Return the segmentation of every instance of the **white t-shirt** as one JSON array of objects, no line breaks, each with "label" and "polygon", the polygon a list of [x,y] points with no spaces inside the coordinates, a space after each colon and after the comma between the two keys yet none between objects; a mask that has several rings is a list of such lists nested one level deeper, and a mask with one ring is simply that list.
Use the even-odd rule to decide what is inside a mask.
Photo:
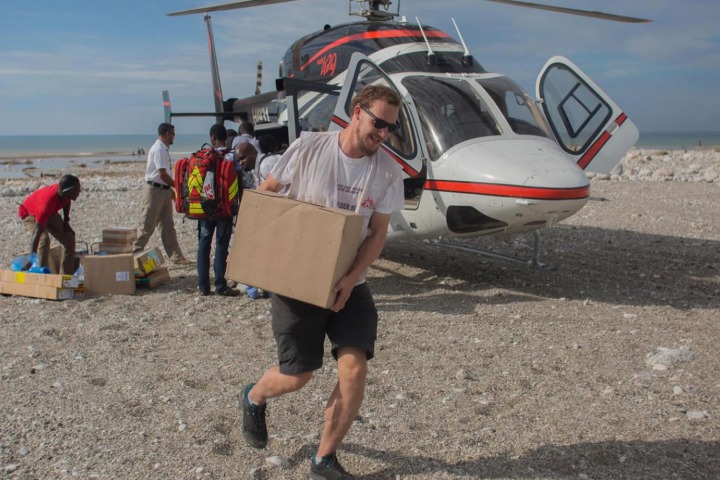
[{"label": "white t-shirt", "polygon": [[369,162],[366,156],[358,159],[354,159],[347,156],[338,145],[338,154],[339,160],[337,174],[337,208],[352,211],[356,211],[358,202],[364,186],[364,182],[367,174]]},{"label": "white t-shirt", "polygon": [[170,166],[171,159],[168,148],[160,139],[157,139],[148,152],[146,170],[145,180],[165,185],[167,184],[162,179],[159,173],[158,169],[165,169],[168,174],[172,177],[173,173]]},{"label": "white t-shirt", "polygon": [[278,161],[282,155],[276,154],[262,154],[257,157],[255,170],[259,179],[260,183],[264,182],[268,177],[272,169]]},{"label": "white t-shirt", "polygon": [[[364,216],[360,244],[370,235],[369,222],[373,213],[389,214],[404,208],[404,198],[401,167],[385,152],[381,149],[371,156],[360,159],[351,159],[343,154],[339,146],[339,132],[303,132],[300,137],[291,145],[272,170],[271,174],[280,184],[289,185],[289,196],[298,200],[327,207],[337,208],[340,203],[347,204],[348,208]],[[365,272],[363,272],[359,284],[365,280]]]}]

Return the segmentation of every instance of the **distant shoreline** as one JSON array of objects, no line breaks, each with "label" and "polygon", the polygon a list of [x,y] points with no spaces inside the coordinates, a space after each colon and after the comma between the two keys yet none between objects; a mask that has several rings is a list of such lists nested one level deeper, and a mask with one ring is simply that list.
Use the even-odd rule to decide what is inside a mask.
[{"label": "distant shoreline", "polygon": [[[34,161],[45,161],[55,159],[67,161],[73,159],[81,159],[96,162],[102,162],[105,158],[112,160],[122,156],[124,161],[146,161],[146,153],[137,154],[132,152],[107,151],[105,152],[79,152],[73,153],[69,152],[57,153],[50,152],[40,153],[20,153],[6,154],[0,153],[0,165],[32,165]],[[708,144],[706,145],[684,146],[635,146],[630,150],[669,151],[696,151],[716,150],[720,149],[720,144]],[[190,151],[170,151],[173,161],[191,153]]]}]

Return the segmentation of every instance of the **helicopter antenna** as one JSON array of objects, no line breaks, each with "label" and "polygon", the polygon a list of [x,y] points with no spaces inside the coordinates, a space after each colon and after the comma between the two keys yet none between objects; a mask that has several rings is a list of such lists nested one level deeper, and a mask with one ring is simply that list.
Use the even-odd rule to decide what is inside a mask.
[{"label": "helicopter antenna", "polygon": [[427,57],[427,61],[429,65],[436,65],[436,55],[432,49],[430,44],[425,34],[421,24],[417,16],[416,21],[426,44],[428,49]]},{"label": "helicopter antenna", "polygon": [[451,19],[456,29],[458,35],[460,39],[462,45],[465,50],[463,55],[462,62],[464,66],[472,65],[473,61],[473,57],[469,50],[457,25],[453,16]]}]

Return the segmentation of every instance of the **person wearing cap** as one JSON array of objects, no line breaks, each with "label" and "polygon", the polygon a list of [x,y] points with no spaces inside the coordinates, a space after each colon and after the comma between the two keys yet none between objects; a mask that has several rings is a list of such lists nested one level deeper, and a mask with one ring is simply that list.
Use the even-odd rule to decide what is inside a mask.
[{"label": "person wearing cap", "polygon": [[168,123],[161,123],[158,128],[158,138],[148,152],[144,190],[143,211],[139,227],[140,233],[134,245],[134,252],[138,253],[144,250],[156,227],[160,227],[161,240],[166,253],[172,262],[178,265],[188,265],[192,263],[184,257],[178,242],[173,218],[174,180],[169,172],[172,172],[169,148],[174,142],[175,134],[175,127]]},{"label": "person wearing cap", "polygon": [[[60,273],[70,275],[74,274],[75,254],[75,233],[70,225],[70,212],[71,202],[77,199],[81,190],[79,179],[72,175],[64,175],[58,183],[43,187],[30,194],[19,207],[18,214],[25,226],[31,234],[31,257],[37,258],[38,267],[49,267],[50,241],[49,235],[53,236],[63,247],[63,253]],[[63,214],[62,219],[58,212],[62,208]]]}]

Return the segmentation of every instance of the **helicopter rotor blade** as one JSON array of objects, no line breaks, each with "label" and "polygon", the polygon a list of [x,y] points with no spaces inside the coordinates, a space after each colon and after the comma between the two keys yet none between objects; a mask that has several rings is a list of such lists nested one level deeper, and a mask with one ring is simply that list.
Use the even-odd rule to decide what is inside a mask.
[{"label": "helicopter rotor blade", "polygon": [[591,11],[533,3],[514,0],[485,0],[491,2],[512,5],[522,7],[532,8],[560,13],[563,13],[601,19],[629,23],[647,23],[653,21],[651,20],[613,14],[596,11]]},{"label": "helicopter rotor blade", "polygon": [[176,16],[210,12],[231,10],[272,4],[289,2],[294,0],[243,0],[229,3],[186,10],[168,13],[167,16]]}]

